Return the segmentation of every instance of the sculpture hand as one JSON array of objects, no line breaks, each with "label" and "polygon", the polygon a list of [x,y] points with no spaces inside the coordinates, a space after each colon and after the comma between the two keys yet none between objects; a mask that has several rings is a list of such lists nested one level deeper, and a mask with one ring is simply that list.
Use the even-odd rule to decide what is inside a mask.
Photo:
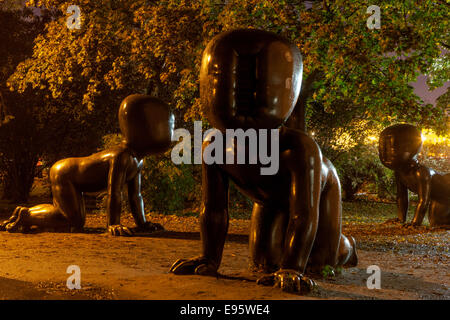
[{"label": "sculpture hand", "polygon": [[287,292],[295,293],[295,292],[303,294],[309,293],[311,291],[316,287],[316,283],[311,279],[304,276],[300,273],[294,270],[290,269],[280,269],[280,270],[268,276],[265,276],[257,280],[257,284],[261,285],[278,287]]},{"label": "sculpture hand", "polygon": [[179,275],[187,275],[191,274],[211,276],[217,276],[217,267],[213,264],[209,262],[206,258],[202,257],[197,257],[190,259],[180,259],[175,262],[171,267],[169,272]]},{"label": "sculpture hand", "polygon": [[108,227],[108,231],[111,235],[116,236],[132,236],[133,234],[133,233],[129,228],[121,226],[122,225],[112,225]]}]

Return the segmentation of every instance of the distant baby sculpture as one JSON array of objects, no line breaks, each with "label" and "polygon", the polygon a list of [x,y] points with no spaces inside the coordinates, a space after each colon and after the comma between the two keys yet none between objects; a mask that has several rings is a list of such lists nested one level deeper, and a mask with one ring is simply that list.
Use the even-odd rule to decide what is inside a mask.
[{"label": "distant baby sculpture", "polygon": [[431,226],[450,227],[450,173],[444,174],[437,173],[432,169],[418,163],[417,156],[421,149],[422,145],[422,140],[420,131],[414,126],[407,124],[398,124],[389,127],[383,130],[380,136],[379,143],[379,156],[382,163],[390,169],[394,170],[397,189],[397,198],[398,216],[395,220],[399,222],[405,223],[406,221],[409,203],[408,190],[410,190],[418,195],[419,200],[411,225],[420,227],[429,206],[429,221]]},{"label": "distant baby sculpture", "polygon": [[[284,39],[272,33],[258,30],[235,30],[217,35],[208,45],[204,52],[200,74],[200,93],[202,105],[211,124],[224,133],[226,129],[279,129],[279,171],[274,175],[260,175],[261,164],[202,164],[203,208],[200,215],[200,226],[203,252],[200,257],[187,260],[181,259],[175,262],[171,268],[171,273],[182,274],[216,275],[221,262],[228,225],[228,189],[230,179],[245,194],[254,201],[250,235],[250,255],[251,265],[259,270],[273,273],[258,280],[258,284],[278,286],[287,291],[305,293],[314,286],[314,282],[303,275],[307,265],[320,267],[327,266],[356,265],[357,259],[354,239],[341,235],[341,197],[339,180],[332,164],[323,157],[317,144],[304,132],[282,126],[291,113],[299,95],[302,77],[302,59],[299,50]],[[203,149],[212,142],[204,140]],[[246,155],[250,151],[247,144]],[[235,144],[233,154],[237,153]]]},{"label": "distant baby sculpture", "polygon": [[146,221],[143,200],[141,194],[141,174],[144,156],[166,151],[170,147],[174,123],[174,120],[166,104],[155,98],[149,96],[135,94],[124,99],[119,110],[119,123],[124,139],[120,145],[86,157],[64,159],[57,162],[50,168],[50,177],[53,200],[53,204],[42,204],[30,208],[22,207],[17,207],[11,217],[0,225],[0,229],[12,232],[22,229],[27,229],[33,226],[44,228],[69,228],[73,232],[82,232],[86,217],[83,193],[107,190],[108,194],[107,203],[107,222],[108,232],[114,235],[132,235],[131,230],[120,225],[122,193],[123,186],[127,184],[130,209],[139,231],[153,231],[162,229],[162,226]]}]

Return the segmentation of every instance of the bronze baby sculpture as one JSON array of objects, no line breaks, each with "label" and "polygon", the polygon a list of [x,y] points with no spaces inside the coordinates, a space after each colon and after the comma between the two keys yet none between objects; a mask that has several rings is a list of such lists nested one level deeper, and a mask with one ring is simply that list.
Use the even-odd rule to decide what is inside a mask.
[{"label": "bronze baby sculpture", "polygon": [[[296,292],[305,292],[313,288],[314,282],[303,275],[307,265],[321,267],[325,266],[356,265],[357,259],[354,239],[341,235],[341,201],[339,180],[332,164],[323,157],[317,144],[304,132],[282,126],[291,113],[299,96],[302,74],[302,59],[299,50],[283,38],[272,33],[258,30],[234,30],[219,35],[212,39],[204,51],[200,74],[200,94],[202,105],[211,124],[223,133],[228,129],[278,129],[279,137],[279,171],[273,175],[261,175],[260,170],[262,163],[252,164],[202,164],[203,208],[200,215],[200,225],[203,254],[199,257],[187,260],[181,259],[175,262],[171,268],[171,273],[182,274],[216,275],[221,262],[228,225],[228,189],[230,179],[245,194],[254,201],[250,235],[250,259],[253,266],[268,272],[277,271],[257,281],[264,285],[276,285],[287,291]],[[205,140],[203,144],[203,150],[212,142]]]},{"label": "bronze baby sculpture", "polygon": [[124,99],[119,108],[119,123],[124,139],[120,145],[85,157],[64,159],[57,162],[50,168],[50,177],[53,199],[53,204],[42,204],[30,208],[22,207],[17,207],[11,217],[0,225],[0,229],[12,232],[22,228],[27,229],[33,226],[44,228],[69,228],[73,232],[79,232],[83,230],[86,215],[83,197],[83,192],[96,192],[104,190],[108,191],[107,206],[107,224],[109,233],[113,235],[132,235],[131,230],[120,225],[122,193],[123,186],[127,184],[129,202],[132,214],[138,229],[144,231],[154,231],[162,228],[162,226],[146,221],[143,200],[141,194],[141,174],[144,156],[152,154],[164,152],[170,147],[174,123],[174,119],[166,104],[159,100],[146,95],[134,94]]},{"label": "bronze baby sculpture", "polygon": [[384,129],[380,135],[379,144],[379,157],[382,163],[387,167],[395,171],[395,177],[397,189],[397,206],[398,218],[393,220],[404,223],[406,222],[409,203],[408,190],[418,194],[419,201],[415,211],[414,217],[411,223],[414,226],[421,226],[429,206],[429,221],[431,226],[450,227],[450,173],[446,174],[441,174],[436,172],[432,169],[418,163],[417,156],[421,149],[422,143],[421,132],[414,126],[407,124],[397,124]]}]

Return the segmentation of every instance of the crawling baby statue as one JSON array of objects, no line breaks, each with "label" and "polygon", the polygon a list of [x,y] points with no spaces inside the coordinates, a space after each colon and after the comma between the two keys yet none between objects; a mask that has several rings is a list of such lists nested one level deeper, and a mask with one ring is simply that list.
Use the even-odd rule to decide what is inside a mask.
[{"label": "crawling baby statue", "polygon": [[170,147],[174,123],[174,118],[166,104],[155,98],[145,95],[135,94],[125,98],[119,107],[119,124],[124,139],[119,145],[86,157],[69,158],[58,161],[50,169],[50,176],[53,204],[41,204],[30,208],[18,206],[9,219],[0,224],[0,230],[12,232],[21,230],[25,231],[34,226],[46,229],[65,229],[74,232],[81,232],[85,224],[86,214],[83,193],[107,190],[107,222],[108,232],[113,235],[132,235],[132,230],[120,225],[120,217],[122,209],[122,191],[125,184],[127,186],[129,205],[138,230],[143,231],[154,231],[162,229],[161,225],[146,221],[143,200],[141,193],[141,173],[145,156],[164,152]]}]

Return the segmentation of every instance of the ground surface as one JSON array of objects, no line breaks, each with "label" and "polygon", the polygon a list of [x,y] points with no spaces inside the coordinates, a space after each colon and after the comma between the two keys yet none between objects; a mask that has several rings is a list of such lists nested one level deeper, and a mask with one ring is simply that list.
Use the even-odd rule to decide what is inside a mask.
[{"label": "ground surface", "polygon": [[[385,219],[394,217],[395,206],[391,204],[357,203],[344,203],[343,234],[353,235],[358,241],[360,263],[357,267],[344,270],[342,274],[333,279],[315,278],[319,286],[317,292],[304,296],[285,293],[276,288],[257,286],[255,281],[260,275],[247,271],[249,220],[232,220],[220,270],[223,277],[177,276],[168,273],[171,264],[179,258],[187,258],[200,254],[200,243],[197,217],[160,216],[150,216],[152,221],[161,223],[167,231],[132,237],[113,237],[105,234],[105,217],[101,215],[88,215],[86,234],[51,233],[47,232],[27,234],[0,232],[0,299],[325,299],[450,299],[450,275],[450,231],[434,230],[427,227],[412,229],[392,224],[381,224]],[[78,265],[81,270],[81,290],[70,290],[66,288],[66,281],[69,276],[66,272],[68,265]],[[366,271],[369,265],[378,265],[382,272],[380,290],[369,290],[366,286],[368,275]],[[122,219],[123,224],[133,226],[131,216],[125,215]],[[8,214],[4,211],[1,220]]]}]

